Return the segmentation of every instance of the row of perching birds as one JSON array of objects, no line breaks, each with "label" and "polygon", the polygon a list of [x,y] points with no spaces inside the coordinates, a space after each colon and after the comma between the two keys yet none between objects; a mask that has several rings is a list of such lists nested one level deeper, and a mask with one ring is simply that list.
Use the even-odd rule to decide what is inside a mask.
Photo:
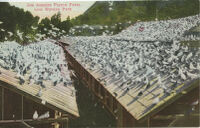
[{"label": "row of perching birds", "polygon": [[118,38],[131,37],[136,41],[154,41],[158,40],[163,41],[182,40],[195,40],[196,38],[200,39],[200,37],[196,36],[195,35],[191,36],[184,37],[184,33],[194,27],[200,25],[200,15],[198,14],[196,15],[183,18],[176,19],[170,20],[157,21],[143,22],[139,22],[135,24],[127,29],[123,31],[117,35]]}]

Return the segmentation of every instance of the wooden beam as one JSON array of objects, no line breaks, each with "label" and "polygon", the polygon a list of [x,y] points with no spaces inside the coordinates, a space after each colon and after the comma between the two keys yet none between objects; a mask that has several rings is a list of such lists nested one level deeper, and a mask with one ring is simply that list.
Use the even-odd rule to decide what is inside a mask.
[{"label": "wooden beam", "polygon": [[2,116],[1,114],[2,118],[0,119],[4,120],[4,88],[2,88]]},{"label": "wooden beam", "polygon": [[26,122],[22,121],[22,125],[23,124],[28,128],[34,128],[32,127],[28,124]]},{"label": "wooden beam", "polygon": [[178,117],[174,119],[168,126],[169,127],[173,127],[174,124],[178,121],[180,117]]},{"label": "wooden beam", "polygon": [[147,123],[147,127],[149,128],[150,126],[150,117],[148,117]]},{"label": "wooden beam", "polygon": [[[57,119],[61,117],[61,113],[57,111],[55,111],[55,119]],[[59,128],[60,124],[57,122],[54,123],[54,128]]]},{"label": "wooden beam", "polygon": [[62,114],[62,117],[66,117],[67,119],[66,124],[64,121],[63,125],[63,128],[69,128],[69,121],[68,114]]},{"label": "wooden beam", "polygon": [[[173,120],[177,118],[178,117],[183,117],[186,115],[182,114],[178,114],[176,115],[169,115],[163,116],[165,115],[159,115],[152,118],[154,120]],[[189,116],[194,117],[200,117],[200,114],[192,114]]]},{"label": "wooden beam", "polygon": [[63,123],[63,122],[67,122],[68,118],[64,117],[60,118],[56,118],[58,119],[52,118],[44,119],[38,120],[40,119],[36,120],[31,119],[17,120],[1,120],[0,122],[0,126],[5,125],[11,125],[24,122],[30,124],[48,124],[56,122]]},{"label": "wooden beam", "polygon": [[22,111],[21,115],[22,113],[22,121],[23,119],[23,96],[21,96],[22,100],[21,98],[22,102],[21,101],[22,109],[21,111]]},{"label": "wooden beam", "polygon": [[69,118],[67,118],[66,128],[69,128]]}]

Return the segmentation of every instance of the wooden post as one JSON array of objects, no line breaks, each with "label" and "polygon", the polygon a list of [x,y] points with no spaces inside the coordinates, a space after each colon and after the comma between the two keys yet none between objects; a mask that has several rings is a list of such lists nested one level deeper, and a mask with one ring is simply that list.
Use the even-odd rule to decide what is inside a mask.
[{"label": "wooden post", "polygon": [[69,118],[67,118],[66,128],[69,128],[69,125],[68,127],[69,123]]},{"label": "wooden post", "polygon": [[63,122],[63,128],[69,128],[69,118],[68,114],[62,114],[62,117],[66,118],[66,122]]},{"label": "wooden post", "polygon": [[2,115],[2,120],[4,120],[4,88],[2,88],[2,114],[1,117]]},{"label": "wooden post", "polygon": [[117,123],[117,127],[125,127],[123,123],[123,112],[122,108],[120,104],[117,104],[117,108],[118,110],[116,116]]},{"label": "wooden post", "polygon": [[148,117],[147,122],[147,127],[149,128],[150,126],[150,117]]},{"label": "wooden post", "polygon": [[22,121],[23,119],[23,96],[21,97],[22,99],[21,98],[22,101],[21,103],[22,107],[22,111],[21,109],[22,113]]},{"label": "wooden post", "polygon": [[[55,111],[55,119],[57,119],[61,117],[61,112]],[[54,124],[54,128],[59,128],[60,124],[56,122]]]}]

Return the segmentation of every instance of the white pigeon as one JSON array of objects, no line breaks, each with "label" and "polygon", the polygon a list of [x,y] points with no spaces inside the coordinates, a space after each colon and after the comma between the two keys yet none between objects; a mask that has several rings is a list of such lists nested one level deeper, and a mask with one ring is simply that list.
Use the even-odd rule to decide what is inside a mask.
[{"label": "white pigeon", "polygon": [[38,114],[36,110],[33,115],[33,119],[35,120],[38,119]]},{"label": "white pigeon", "polygon": [[47,112],[38,117],[38,119],[45,119],[50,117],[49,111],[47,111]]},{"label": "white pigeon", "polygon": [[12,36],[14,34],[12,32],[8,32],[9,36]]},{"label": "white pigeon", "polygon": [[0,21],[0,24],[4,23]]},{"label": "white pigeon", "polygon": [[37,27],[31,26],[32,29],[35,30],[37,29]]},{"label": "white pigeon", "polygon": [[179,68],[179,74],[183,80],[186,80],[186,77],[181,68]]},{"label": "white pigeon", "polygon": [[160,100],[159,97],[156,97],[153,101],[152,103],[155,104],[159,103]]},{"label": "white pigeon", "polygon": [[197,69],[193,66],[192,61],[189,66],[190,70],[192,70]]},{"label": "white pigeon", "polygon": [[184,80],[186,80],[186,77],[184,73],[181,73],[181,78]]},{"label": "white pigeon", "polygon": [[18,29],[17,32],[18,37],[19,35],[20,40],[23,40],[22,34]]},{"label": "white pigeon", "polygon": [[197,65],[197,69],[200,70],[200,64],[198,62]]},{"label": "white pigeon", "polygon": [[18,72],[17,75],[17,77],[22,79],[25,80],[24,76],[22,75]]},{"label": "white pigeon", "polygon": [[181,59],[181,62],[184,62],[185,58],[184,54]]},{"label": "white pigeon", "polygon": [[5,32],[5,30],[3,29],[0,30],[3,32]]},{"label": "white pigeon", "polygon": [[158,80],[158,84],[161,85],[162,85],[162,83],[161,76],[159,74],[157,78]]},{"label": "white pigeon", "polygon": [[190,54],[188,54],[187,58],[186,56],[186,61],[191,58],[193,54],[191,52]]},{"label": "white pigeon", "polygon": [[42,95],[42,88],[40,87],[39,91],[36,96],[37,96],[41,97]]},{"label": "white pigeon", "polygon": [[199,100],[198,99],[191,104],[193,106],[194,106],[199,104]]},{"label": "white pigeon", "polygon": [[198,77],[198,75],[190,73],[191,72],[187,72],[187,74],[190,78],[194,79]]}]

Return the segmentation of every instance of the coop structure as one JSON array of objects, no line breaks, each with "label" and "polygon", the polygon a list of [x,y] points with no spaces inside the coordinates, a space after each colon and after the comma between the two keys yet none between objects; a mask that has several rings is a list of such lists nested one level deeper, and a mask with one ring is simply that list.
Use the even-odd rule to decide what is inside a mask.
[{"label": "coop structure", "polygon": [[[199,126],[199,103],[194,106],[196,110],[188,114],[188,111],[190,111],[192,103],[199,100],[199,78],[192,81],[186,84],[182,84],[178,86],[174,89],[174,93],[167,96],[163,93],[164,94],[159,95],[159,98],[164,97],[163,99],[156,104],[151,104],[154,102],[152,101],[160,92],[159,88],[153,89],[156,85],[156,81],[153,86],[146,91],[141,97],[136,99],[137,93],[141,90],[133,90],[135,89],[130,90],[128,94],[122,96],[124,91],[121,87],[117,88],[114,84],[104,86],[104,82],[99,79],[101,75],[90,70],[85,67],[80,63],[76,59],[70,52],[68,48],[72,42],[66,38],[59,40],[58,45],[62,46],[65,52],[69,67],[73,69],[76,75],[92,93],[94,96],[98,97],[100,101],[111,114],[116,118],[117,126],[120,127],[138,127],[143,126],[141,127],[164,126]],[[153,83],[157,79],[153,79]]]},{"label": "coop structure", "polygon": [[[41,96],[37,96],[41,85],[29,85],[28,80],[22,85],[19,84],[19,80],[16,73],[11,71],[0,68],[0,122],[0,126],[5,126],[28,127],[35,127],[40,128],[44,127],[53,128],[59,128],[63,127],[67,128],[69,123],[69,119],[73,119],[79,116],[78,108],[77,106],[75,94],[75,90],[73,86],[68,86],[66,87],[62,85],[53,86],[49,81],[43,81],[46,87],[43,91]],[[34,111],[37,111],[39,115],[43,114],[49,110],[50,117],[43,119],[33,119]]]}]

